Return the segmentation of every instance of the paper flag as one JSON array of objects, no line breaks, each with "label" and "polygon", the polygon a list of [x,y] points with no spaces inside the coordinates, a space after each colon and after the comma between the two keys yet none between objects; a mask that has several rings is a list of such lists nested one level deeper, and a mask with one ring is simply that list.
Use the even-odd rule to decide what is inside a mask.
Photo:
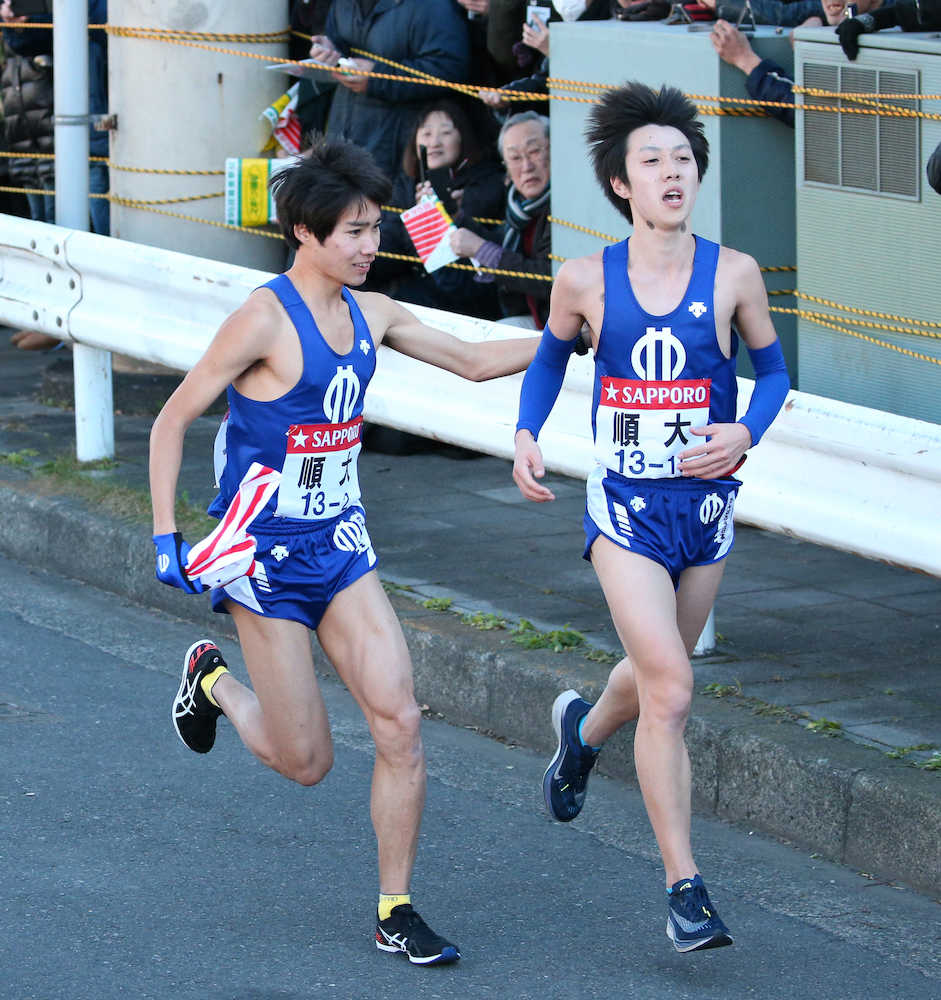
[{"label": "paper flag", "polygon": [[429,273],[459,258],[451,249],[448,236],[456,227],[439,199],[426,198],[413,207],[403,212],[401,218],[421,260]]}]

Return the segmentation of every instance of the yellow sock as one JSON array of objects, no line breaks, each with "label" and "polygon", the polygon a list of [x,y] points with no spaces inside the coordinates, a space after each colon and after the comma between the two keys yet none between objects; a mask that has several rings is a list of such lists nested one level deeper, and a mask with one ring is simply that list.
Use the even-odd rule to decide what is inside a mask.
[{"label": "yellow sock", "polygon": [[410,894],[387,894],[379,893],[378,916],[380,921],[386,920],[390,915],[393,908],[399,905],[410,903]]},{"label": "yellow sock", "polygon": [[216,707],[220,707],[212,696],[211,691],[214,684],[223,674],[229,672],[224,665],[221,665],[213,671],[201,678],[200,685],[204,693],[212,705]]}]

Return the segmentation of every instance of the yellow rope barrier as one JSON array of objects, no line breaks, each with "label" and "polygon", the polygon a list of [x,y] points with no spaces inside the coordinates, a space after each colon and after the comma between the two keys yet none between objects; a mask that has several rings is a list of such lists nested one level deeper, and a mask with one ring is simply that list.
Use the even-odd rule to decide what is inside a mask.
[{"label": "yellow rope barrier", "polygon": [[166,175],[179,176],[224,176],[224,170],[193,170],[152,168],[140,167],[118,164],[110,160],[106,160],[110,169],[125,172]]},{"label": "yellow rope barrier", "polygon": [[919,320],[895,314],[881,312],[843,305],[828,299],[801,292],[797,292],[798,297],[822,305],[838,310],[854,314],[874,317],[904,323],[909,323],[917,325],[941,328],[941,322]]},{"label": "yellow rope barrier", "polygon": [[909,357],[936,365],[941,367],[941,358],[935,357],[905,348],[829,322],[823,319],[817,314],[811,314],[797,308],[777,307],[771,307],[771,311],[780,313],[796,315],[806,319],[820,326],[828,328],[874,345],[888,349]]},{"label": "yellow rope barrier", "polygon": [[[941,115],[908,108],[884,107],[885,100],[941,100],[941,95],[835,92],[794,85],[793,93],[831,100],[830,105],[792,104],[688,93],[689,99],[708,102],[697,107],[701,115],[763,115],[769,107],[792,107],[796,110],[880,115],[941,120]],[[207,45],[207,41],[240,42],[259,44],[282,42],[292,34],[305,38],[311,37],[287,29],[278,32],[249,34],[228,34],[169,29],[127,28],[110,25],[89,25],[89,29],[102,29],[117,36],[157,40],[213,52],[291,65],[292,60]],[[923,327],[941,328],[938,323],[848,306],[791,289],[770,291],[768,295],[791,295],[848,313],[912,325],[894,326],[862,319],[855,320],[856,324],[893,333],[941,339],[941,333]],[[222,197],[224,191],[204,194],[152,200],[130,199],[110,194],[94,194],[90,197],[107,198],[114,203],[200,224],[280,239],[280,233],[208,220],[162,209],[156,206]],[[352,49],[356,54],[407,72],[407,77],[374,71],[352,71],[323,66],[326,71],[440,87],[475,95],[494,88],[451,82],[361,49]],[[849,329],[849,320],[841,316],[804,309],[772,306],[771,311],[800,317],[818,325],[906,355],[941,366],[941,360]],[[607,89],[607,85],[549,77],[548,87],[596,96],[586,97],[506,91],[502,96],[507,100],[557,100],[595,104],[598,94]],[[106,157],[91,157],[95,162],[106,162],[111,169],[130,172],[184,176],[221,176],[225,171],[201,171],[135,167],[113,163]],[[452,268],[552,282],[551,276],[453,263]],[[595,236],[609,243],[618,241],[609,234],[550,216],[549,221]],[[0,151],[2,158],[54,159],[54,154],[21,154]],[[0,191],[54,195],[51,190],[0,186]],[[419,257],[380,251],[379,256],[420,264]],[[794,272],[794,266],[762,267],[763,272]],[[865,107],[847,107],[837,102],[858,101]],[[29,24],[20,27],[51,28],[51,24]],[[480,219],[487,224],[499,224],[502,220]],[[553,260],[564,259],[550,253]],[[397,207],[382,207],[401,212]]]},{"label": "yellow rope barrier", "polygon": [[108,33],[124,37],[142,37],[152,40],[175,40],[241,42],[252,44],[265,44],[285,42],[290,38],[291,33],[289,29],[265,33],[218,33],[194,31],[185,29],[143,28],[124,27],[109,24],[102,26]]},{"label": "yellow rope barrier", "polygon": [[191,202],[224,197],[225,191],[220,191],[203,194],[146,200],[128,198],[111,194],[101,196],[127,207],[142,207],[152,205],[158,205]]},{"label": "yellow rope barrier", "polygon": [[[864,114],[880,114],[890,116],[924,118],[930,120],[941,120],[941,115],[912,109],[875,107],[853,108],[772,102],[733,98],[721,98],[711,95],[688,95],[692,99],[706,100],[711,103],[735,103],[735,108],[697,106],[699,113],[705,115],[765,116],[767,107],[790,107],[796,110]],[[373,70],[348,70],[338,67],[321,67],[326,71],[352,76],[361,76],[445,88],[472,95],[494,88],[445,80],[360,49],[352,49],[364,57],[398,67],[411,75],[406,76],[384,73]],[[211,33],[175,32],[164,29],[126,28],[108,25],[106,31],[124,37],[137,37],[227,54],[291,65],[295,60],[215,47],[191,39],[198,38],[218,38]],[[524,92],[504,91],[501,96],[508,101],[559,100],[582,103],[595,103],[595,99],[549,93],[548,95]],[[556,83],[570,84],[589,91],[594,88],[604,89],[604,85],[549,79]],[[903,95],[908,99],[918,99],[920,95]],[[886,95],[868,95],[878,100]]]},{"label": "yellow rope barrier", "polygon": [[38,188],[28,188],[8,186],[0,186],[0,192],[4,192],[26,194],[34,194],[53,197],[53,192],[49,190]]}]

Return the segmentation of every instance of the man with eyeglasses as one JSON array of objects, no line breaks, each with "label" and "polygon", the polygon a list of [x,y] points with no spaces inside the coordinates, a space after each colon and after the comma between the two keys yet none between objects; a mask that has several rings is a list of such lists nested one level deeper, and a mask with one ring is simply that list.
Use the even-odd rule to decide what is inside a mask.
[{"label": "man with eyeglasses", "polygon": [[463,258],[474,259],[481,267],[520,272],[517,276],[497,275],[492,278],[485,274],[479,280],[496,280],[504,316],[518,325],[542,329],[548,316],[551,268],[551,238],[548,220],[550,208],[550,175],[549,118],[532,111],[526,111],[508,117],[498,135],[498,148],[506,166],[510,184],[507,193],[506,217],[501,232],[491,240],[465,227],[452,232],[451,248]]}]

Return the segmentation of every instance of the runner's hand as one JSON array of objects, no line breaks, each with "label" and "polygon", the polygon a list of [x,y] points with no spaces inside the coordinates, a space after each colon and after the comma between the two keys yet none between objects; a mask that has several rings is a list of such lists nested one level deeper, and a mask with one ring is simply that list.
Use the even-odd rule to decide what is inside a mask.
[{"label": "runner's hand", "polygon": [[715,479],[731,473],[740,463],[746,451],[752,445],[750,432],[743,423],[723,423],[697,428],[690,428],[693,435],[710,438],[679,454],[682,476],[706,479]]},{"label": "runner's hand", "polygon": [[528,430],[519,430],[516,436],[516,442],[513,478],[524,497],[535,502],[544,502],[554,500],[555,496],[547,487],[536,481],[545,475],[545,471],[540,448]]},{"label": "runner's hand", "polygon": [[180,532],[153,535],[155,547],[156,579],[169,586],[176,587],[189,594],[202,593],[206,588],[197,580],[190,580],[184,569],[187,562],[190,546],[184,541]]}]

